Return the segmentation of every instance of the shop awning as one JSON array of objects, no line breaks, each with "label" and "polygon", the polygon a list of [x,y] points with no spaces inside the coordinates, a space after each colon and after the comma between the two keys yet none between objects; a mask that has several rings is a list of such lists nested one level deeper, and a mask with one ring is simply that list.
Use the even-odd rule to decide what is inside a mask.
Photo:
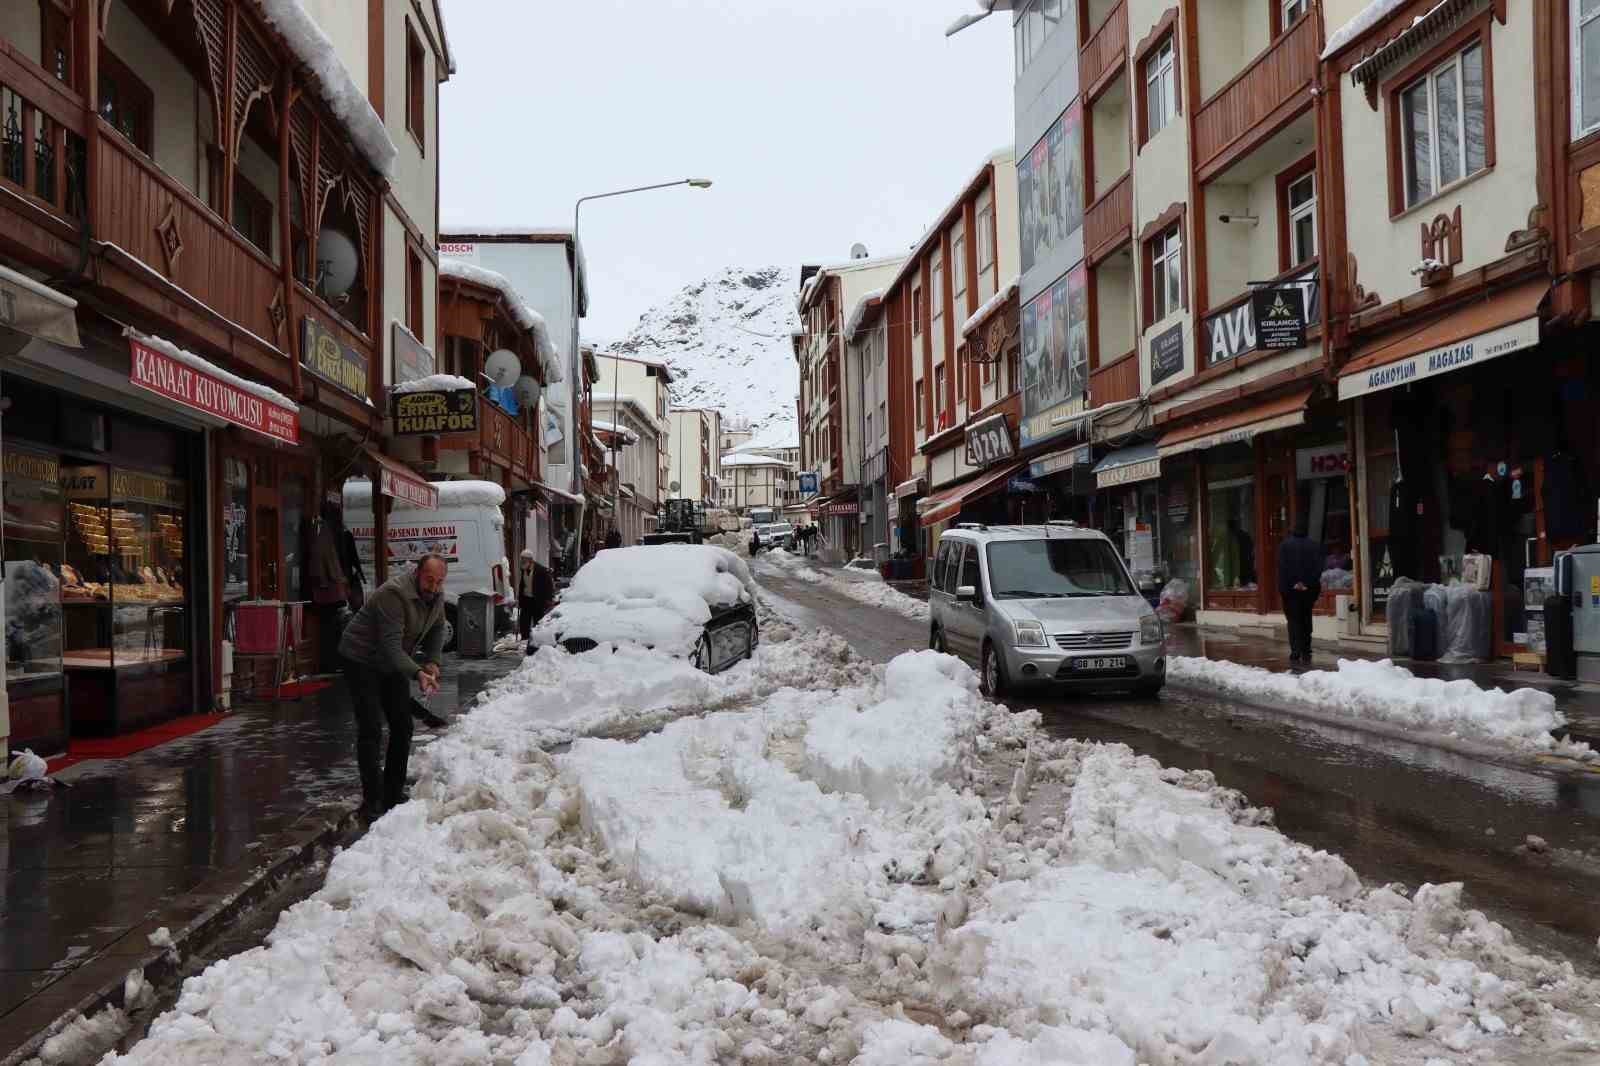
[{"label": "shop awning", "polygon": [[896,487],[894,495],[898,500],[923,495],[926,491],[926,481],[921,477],[915,477],[902,482]]},{"label": "shop awning", "polygon": [[1067,448],[1033,459],[1030,464],[1030,477],[1041,478],[1075,467],[1088,465],[1092,459],[1092,445],[1083,444]]},{"label": "shop awning", "polygon": [[585,503],[584,497],[555,487],[541,481],[536,481],[531,484],[538,489],[561,501],[579,504]]},{"label": "shop awning", "polygon": [[920,505],[920,524],[925,527],[934,525],[956,516],[967,501],[976,499],[1003,488],[1014,475],[1027,466],[1027,462],[1016,462],[1004,465],[971,481],[939,491],[924,499]]},{"label": "shop awning", "polygon": [[399,460],[384,455],[368,445],[364,450],[369,458],[378,465],[380,474],[379,485],[381,493],[414,508],[436,510],[438,503],[438,491],[436,487]]},{"label": "shop awning", "polygon": [[0,326],[28,336],[73,348],[82,348],[75,313],[77,301],[16,271],[0,266]]},{"label": "shop awning", "polygon": [[1478,364],[1540,343],[1539,308],[1549,290],[1549,279],[1535,279],[1501,291],[1423,325],[1358,348],[1354,358],[1340,370],[1339,399],[1344,400],[1392,388]]},{"label": "shop awning", "polygon": [[129,383],[180,405],[284,443],[299,443],[299,406],[275,390],[233,374],[161,338],[146,335],[131,329],[123,330],[129,344]]},{"label": "shop awning", "polygon": [[1159,455],[1165,458],[1233,443],[1250,442],[1257,434],[1302,425],[1306,417],[1306,408],[1312,389],[1305,388],[1242,410],[1234,411],[1169,432],[1159,440]]},{"label": "shop awning", "polygon": [[1109,488],[1153,479],[1160,476],[1161,460],[1155,443],[1147,443],[1118,450],[1104,457],[1094,468],[1097,488]]}]

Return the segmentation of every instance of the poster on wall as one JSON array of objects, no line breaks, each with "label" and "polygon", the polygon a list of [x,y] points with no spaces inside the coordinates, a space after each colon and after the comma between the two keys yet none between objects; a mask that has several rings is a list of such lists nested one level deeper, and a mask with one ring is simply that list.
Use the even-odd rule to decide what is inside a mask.
[{"label": "poster on wall", "polygon": [[1073,428],[1057,421],[1082,411],[1088,383],[1087,269],[1080,266],[1043,291],[1022,310],[1023,368],[1022,443],[1027,446]]},{"label": "poster on wall", "polygon": [[1085,201],[1081,104],[1074,104],[1056,122],[1030,151],[1018,161],[1017,170],[1020,214],[1022,271],[1025,275],[1055,249],[1064,246],[1071,235],[1082,227]]}]

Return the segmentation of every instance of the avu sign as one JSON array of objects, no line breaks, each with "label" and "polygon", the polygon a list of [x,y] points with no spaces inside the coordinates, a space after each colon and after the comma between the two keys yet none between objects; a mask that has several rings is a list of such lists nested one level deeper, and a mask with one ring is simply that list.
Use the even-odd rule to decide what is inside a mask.
[{"label": "avu sign", "polygon": [[[1202,320],[1201,344],[1205,353],[1206,365],[1213,365],[1256,350],[1283,347],[1296,348],[1305,346],[1304,331],[1286,337],[1275,334],[1278,343],[1269,343],[1262,337],[1260,316],[1257,312],[1255,296],[1265,293],[1298,292],[1301,308],[1300,321],[1306,329],[1320,317],[1319,285],[1316,272],[1314,268],[1280,284],[1259,291],[1248,300],[1243,300]],[[1284,301],[1292,308],[1294,296],[1287,296]]]},{"label": "avu sign", "polygon": [[965,438],[967,466],[980,468],[1013,458],[1015,453],[1010,430],[1004,414],[997,414],[968,427]]}]

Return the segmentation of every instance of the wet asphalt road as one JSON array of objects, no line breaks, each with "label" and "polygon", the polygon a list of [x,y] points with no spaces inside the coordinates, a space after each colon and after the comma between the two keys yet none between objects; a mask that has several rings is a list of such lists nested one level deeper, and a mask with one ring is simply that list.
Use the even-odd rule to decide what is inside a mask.
[{"label": "wet asphalt road", "polygon": [[[1463,881],[1469,903],[1515,931],[1526,945],[1547,955],[1560,954],[1586,972],[1600,974],[1600,774],[1576,775],[1495,765],[1423,745],[1406,744],[1350,729],[1326,726],[1171,685],[1158,700],[1069,695],[1038,688],[1006,702],[1017,709],[1040,709],[1045,730],[1055,737],[1123,743],[1169,766],[1210,769],[1220,783],[1244,792],[1255,805],[1273,807],[1282,831],[1304,843],[1338,853],[1370,884]],[[758,580],[776,608],[797,622],[832,628],[864,656],[879,661],[927,644],[926,624],[862,604],[826,586],[802,582],[758,562]],[[1550,846],[1542,855],[1523,847],[1527,835],[1541,836]]]}]

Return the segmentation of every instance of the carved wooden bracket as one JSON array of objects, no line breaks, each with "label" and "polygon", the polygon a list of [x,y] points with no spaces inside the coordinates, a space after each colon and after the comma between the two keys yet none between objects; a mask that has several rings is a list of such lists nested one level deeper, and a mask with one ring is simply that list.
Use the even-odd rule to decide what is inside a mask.
[{"label": "carved wooden bracket", "polygon": [[1546,222],[1548,213],[1545,204],[1537,204],[1529,211],[1526,227],[1512,232],[1507,239],[1504,250],[1508,253],[1546,243],[1550,236]]},{"label": "carved wooden bracket", "polygon": [[274,296],[267,309],[270,320],[273,326],[274,341],[282,348],[284,339],[283,334],[288,315],[284,287],[281,280],[274,290]]},{"label": "carved wooden bracket", "polygon": [[174,276],[177,262],[184,248],[184,242],[178,225],[175,202],[169,202],[161,223],[155,228],[166,263],[166,272],[170,279]]},{"label": "carved wooden bracket", "polygon": [[1431,221],[1421,225],[1421,253],[1423,261],[1431,261],[1437,265],[1420,271],[1420,282],[1423,288],[1439,285],[1450,279],[1453,274],[1453,267],[1462,261],[1462,217],[1461,208],[1458,204],[1452,215],[1439,213]]},{"label": "carved wooden bracket", "polygon": [[1352,296],[1352,312],[1357,312],[1379,306],[1382,302],[1379,294],[1375,292],[1369,292],[1358,282],[1358,266],[1357,257],[1352,253],[1347,254],[1348,262],[1350,291]]}]

